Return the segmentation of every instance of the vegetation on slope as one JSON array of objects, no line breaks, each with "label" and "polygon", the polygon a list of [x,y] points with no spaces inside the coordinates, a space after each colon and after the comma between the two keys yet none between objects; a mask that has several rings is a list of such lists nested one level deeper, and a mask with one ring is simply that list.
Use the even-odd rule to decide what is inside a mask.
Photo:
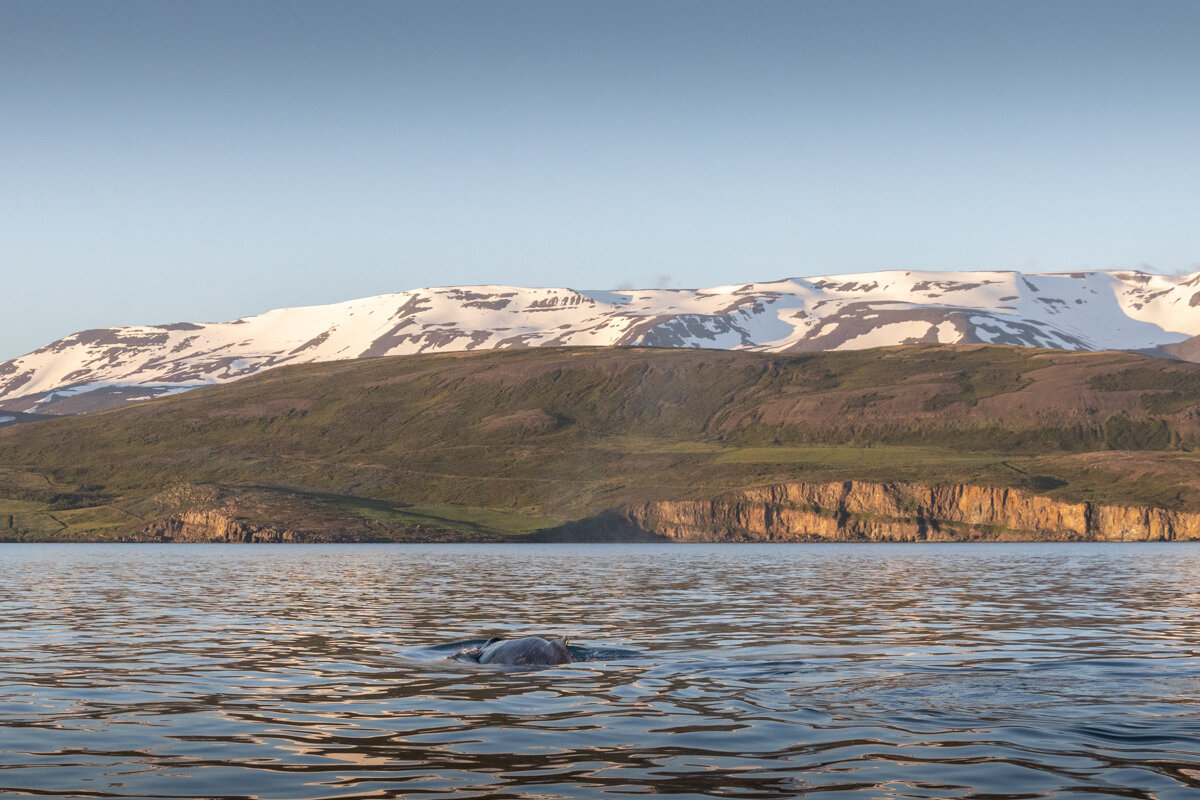
[{"label": "vegetation on slope", "polygon": [[1012,485],[1067,499],[1200,508],[1200,465],[1192,451],[1200,442],[1200,366],[1121,353],[1073,353],[1004,347],[923,345],[862,351],[786,355],[690,350],[539,348],[383,358],[285,367],[243,381],[110,411],[0,429],[0,538],[117,538],[135,535],[156,521],[191,510],[214,509],[245,522],[369,539],[457,535],[471,537],[522,534],[626,504],[663,499],[701,499],[768,483],[822,480],[918,481]]}]

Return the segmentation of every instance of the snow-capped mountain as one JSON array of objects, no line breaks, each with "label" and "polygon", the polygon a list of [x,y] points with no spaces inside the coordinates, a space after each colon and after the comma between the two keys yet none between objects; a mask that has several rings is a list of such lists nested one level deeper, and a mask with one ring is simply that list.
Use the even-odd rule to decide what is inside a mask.
[{"label": "snow-capped mountain", "polygon": [[42,413],[75,413],[233,380],[285,364],[428,352],[512,347],[624,345],[790,351],[856,349],[908,343],[992,343],[1078,350],[1141,350],[1190,358],[1197,348],[1185,340],[1200,334],[1200,273],[1172,277],[1125,271],[1031,274],[1012,272],[919,272],[889,271],[686,290],[575,291],[570,289],[487,286],[420,289],[321,306],[279,309],[229,322],[107,328],[80,332],[0,365],[0,410]]}]

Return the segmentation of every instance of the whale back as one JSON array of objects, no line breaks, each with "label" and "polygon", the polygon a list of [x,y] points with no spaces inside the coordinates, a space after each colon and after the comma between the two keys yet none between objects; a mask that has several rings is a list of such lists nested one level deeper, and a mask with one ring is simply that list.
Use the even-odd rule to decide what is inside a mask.
[{"label": "whale back", "polygon": [[512,640],[504,640],[489,642],[484,648],[479,657],[479,664],[530,665],[551,665],[571,663],[573,659],[567,647],[565,637],[551,640],[531,636]]}]

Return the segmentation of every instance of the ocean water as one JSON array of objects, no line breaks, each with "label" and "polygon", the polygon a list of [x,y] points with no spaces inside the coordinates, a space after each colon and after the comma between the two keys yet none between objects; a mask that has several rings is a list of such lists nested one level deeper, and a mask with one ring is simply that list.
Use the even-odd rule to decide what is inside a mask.
[{"label": "ocean water", "polygon": [[[0,545],[0,796],[181,798],[692,797],[749,798],[1200,798],[1200,547],[1191,545],[991,544],[985,545],[380,545],[347,546],[157,545]],[[543,670],[505,670],[446,658],[459,644],[489,635],[567,634],[583,661]]]}]

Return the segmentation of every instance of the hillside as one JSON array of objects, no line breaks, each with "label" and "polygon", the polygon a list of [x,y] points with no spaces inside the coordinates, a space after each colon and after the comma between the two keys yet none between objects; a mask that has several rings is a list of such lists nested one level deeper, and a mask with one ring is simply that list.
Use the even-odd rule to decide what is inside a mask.
[{"label": "hillside", "polygon": [[83,413],[242,378],[284,365],[408,354],[553,346],[646,346],[786,352],[838,351],[917,343],[946,344],[985,343],[1071,350],[1121,350],[1155,352],[1191,361],[1200,349],[1200,275],[1162,276],[1129,271],[1028,274],[1013,272],[891,272],[782,280],[693,290],[576,291],[571,289],[488,286],[420,289],[323,306],[279,309],[227,322],[167,324],[82,331],[0,365],[0,411],[56,414]]},{"label": "hillside", "polygon": [[0,429],[0,536],[19,539],[162,538],[202,529],[232,538],[293,538],[302,540],[491,538],[523,534],[646,502],[714,500],[758,487],[816,481],[868,481],[1013,487],[1055,500],[1200,511],[1200,366],[1123,353],[1076,353],[1008,347],[926,345],[850,352],[777,355],[742,352],[632,348],[545,348],[366,359],[284,367],[242,381],[103,412]]}]

